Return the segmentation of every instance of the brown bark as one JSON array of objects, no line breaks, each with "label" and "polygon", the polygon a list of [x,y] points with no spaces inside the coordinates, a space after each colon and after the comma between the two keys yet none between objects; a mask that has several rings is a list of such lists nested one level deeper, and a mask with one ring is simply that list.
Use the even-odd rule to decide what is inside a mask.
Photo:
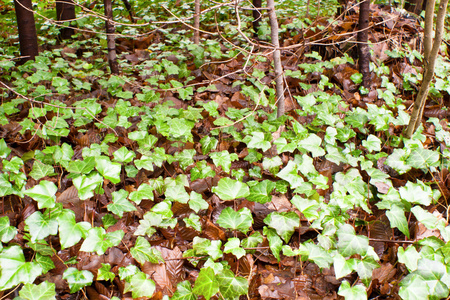
[{"label": "brown bark", "polygon": [[409,124],[406,130],[405,137],[409,139],[420,125],[422,119],[423,111],[429,91],[429,85],[434,75],[435,65],[444,30],[444,23],[448,4],[448,0],[440,0],[439,9],[436,20],[435,35],[431,49],[429,49],[428,39],[431,39],[434,10],[434,5],[433,1],[428,1],[426,9],[425,30],[430,31],[426,33],[425,40],[428,45],[428,49],[425,49],[427,56],[424,56],[424,67],[425,71],[421,85],[417,96],[415,100]]},{"label": "brown bark", "polygon": [[[57,21],[64,21],[71,20],[75,19],[76,15],[75,14],[75,7],[73,3],[73,0],[57,0],[56,5],[56,9]],[[70,39],[73,34],[74,34],[74,30],[73,28],[63,27],[60,31],[60,38],[63,39]]]},{"label": "brown bark", "polygon": [[427,0],[408,0],[407,2],[406,0],[405,6],[404,8],[408,11],[414,13],[418,15],[420,15],[422,10],[426,10],[425,9],[427,5]]},{"label": "brown bark", "polygon": [[277,117],[284,115],[285,107],[284,91],[283,78],[283,68],[281,62],[281,57],[279,39],[278,28],[278,24],[276,15],[275,6],[274,0],[267,0],[267,7],[269,12],[269,16],[271,31],[271,40],[275,50],[273,53],[273,59],[275,71],[275,76],[277,103]]},{"label": "brown bark", "polygon": [[104,0],[104,5],[105,15],[107,19],[105,23],[107,38],[108,56],[108,60],[112,75],[113,74],[119,74],[119,66],[117,60],[116,54],[115,35],[115,28],[111,21],[113,17],[111,0]]},{"label": "brown bark", "polygon": [[22,63],[28,60],[34,59],[38,54],[38,47],[36,30],[34,16],[32,9],[32,4],[31,0],[14,0],[16,16],[18,27],[20,51],[22,57],[21,61]]},{"label": "brown bark", "polygon": [[194,25],[194,44],[198,45],[200,41],[200,34],[199,30],[200,24],[200,15],[201,5],[200,0],[195,0],[195,4]]},{"label": "brown bark", "polygon": [[258,9],[262,7],[262,0],[253,0],[253,8],[254,10],[252,11],[253,17],[252,26],[253,24],[254,35],[256,36],[258,35],[259,25],[260,21],[262,16],[260,11],[256,9]]},{"label": "brown bark", "polygon": [[360,72],[363,76],[363,87],[368,88],[370,84],[370,71],[369,67],[370,59],[370,49],[368,43],[368,33],[370,10],[370,0],[365,0],[362,2],[360,2],[360,9],[358,29],[359,30],[357,35],[358,47],[359,69]]},{"label": "brown bark", "polygon": [[129,14],[130,20],[132,23],[136,23],[135,22],[133,15],[132,8],[128,0],[122,0]]}]

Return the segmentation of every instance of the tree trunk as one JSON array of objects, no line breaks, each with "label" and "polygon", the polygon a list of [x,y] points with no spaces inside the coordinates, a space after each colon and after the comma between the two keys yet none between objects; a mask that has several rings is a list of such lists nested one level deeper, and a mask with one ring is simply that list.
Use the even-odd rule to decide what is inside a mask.
[{"label": "tree trunk", "polygon": [[108,56],[108,60],[112,75],[113,74],[119,74],[119,66],[117,60],[116,54],[115,37],[115,30],[114,26],[111,21],[113,17],[112,10],[112,5],[111,0],[104,0],[105,15],[107,19],[105,23],[106,28],[107,40]]},{"label": "tree trunk", "polygon": [[360,73],[363,75],[363,87],[368,88],[370,84],[370,71],[369,67],[370,59],[370,51],[368,43],[368,33],[370,10],[370,0],[365,0],[362,2],[360,2],[360,9],[358,30],[357,36],[358,46],[359,68]]},{"label": "tree trunk", "polygon": [[252,26],[253,24],[254,36],[256,37],[258,36],[259,24],[262,16],[260,11],[256,9],[258,9],[262,7],[262,0],[253,0],[253,12],[252,10],[253,17]]},{"label": "tree trunk", "polygon": [[428,1],[426,9],[425,30],[425,38],[424,42],[425,46],[424,52],[424,65],[425,73],[417,96],[415,100],[409,124],[406,130],[405,137],[410,138],[419,126],[421,123],[423,112],[429,90],[429,86],[434,74],[436,60],[443,35],[445,18],[448,4],[448,0],[441,0],[436,20],[435,35],[431,49],[430,49],[433,24],[434,6],[434,1]]},{"label": "tree trunk", "polygon": [[281,57],[279,39],[278,28],[278,24],[276,15],[275,6],[274,0],[268,0],[267,3],[269,12],[269,16],[271,31],[271,41],[275,48],[275,50],[273,53],[273,57],[275,72],[275,76],[277,103],[277,117],[284,115],[285,105],[284,93],[283,76],[283,68],[281,62]]},{"label": "tree trunk", "polygon": [[406,0],[405,6],[404,8],[408,11],[413,13],[417,15],[420,15],[423,9],[424,10],[426,8],[427,4],[427,0],[408,0],[407,2]]},{"label": "tree trunk", "polygon": [[128,0],[122,0],[129,14],[130,20],[132,23],[136,23],[135,22],[133,15],[132,8]]},{"label": "tree trunk", "polygon": [[[58,0],[56,3],[56,7],[57,21],[64,21],[71,20],[75,19],[76,15],[75,14],[75,7],[73,3],[73,0]],[[74,29],[72,28],[64,27],[60,29],[60,38],[63,39],[70,39],[73,34],[74,34]]]},{"label": "tree trunk", "polygon": [[35,24],[34,15],[32,9],[32,4],[31,0],[14,0],[19,37],[20,51],[22,57],[21,62],[23,63],[28,60],[34,59],[38,54],[38,49],[37,36]]},{"label": "tree trunk", "polygon": [[200,34],[199,30],[200,22],[200,15],[201,5],[200,0],[195,0],[195,4],[194,23],[194,44],[198,45],[200,41]]}]

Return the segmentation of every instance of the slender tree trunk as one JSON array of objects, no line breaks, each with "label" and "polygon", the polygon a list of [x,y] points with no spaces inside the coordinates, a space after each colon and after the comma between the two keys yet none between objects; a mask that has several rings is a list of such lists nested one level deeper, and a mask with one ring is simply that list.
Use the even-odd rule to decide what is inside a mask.
[{"label": "slender tree trunk", "polygon": [[436,25],[435,36],[430,50],[431,43],[432,29],[434,10],[434,1],[428,1],[426,9],[425,30],[426,30],[424,42],[424,65],[425,73],[417,96],[415,100],[410,120],[405,135],[406,138],[410,138],[419,126],[421,123],[423,112],[429,90],[429,86],[434,74],[436,60],[440,47],[444,29],[444,23],[448,4],[448,0],[440,0],[439,9],[436,20]]},{"label": "slender tree trunk", "polygon": [[108,56],[108,60],[112,75],[113,74],[118,74],[119,72],[119,66],[117,60],[116,54],[115,35],[115,30],[114,26],[111,21],[113,17],[112,10],[112,5],[111,0],[104,0],[104,4],[105,14],[107,18],[107,21],[105,22],[107,37]]},{"label": "slender tree trunk", "polygon": [[195,27],[194,34],[194,44],[198,45],[200,42],[200,33],[199,29],[200,25],[200,19],[201,5],[200,0],[195,0],[195,5],[194,24],[194,29]]},{"label": "slender tree trunk", "polygon": [[268,0],[267,3],[269,12],[269,16],[271,31],[271,41],[276,49],[273,53],[273,57],[275,72],[275,76],[277,103],[277,117],[284,115],[285,107],[284,91],[283,78],[283,68],[281,62],[281,54],[279,49],[280,45],[279,43],[278,24],[276,15],[275,6],[274,0]]},{"label": "slender tree trunk", "polygon": [[252,23],[255,37],[258,36],[259,24],[262,16],[260,11],[256,9],[258,9],[262,7],[262,0],[253,0],[253,8],[254,10],[252,12],[253,16],[253,20]]},{"label": "slender tree trunk", "polygon": [[360,7],[359,22],[358,28],[359,30],[357,36],[358,46],[359,66],[359,70],[363,77],[363,87],[368,88],[370,84],[370,70],[369,66],[370,60],[370,51],[368,43],[368,33],[370,10],[370,0],[365,0],[360,3]]},{"label": "slender tree trunk", "polygon": [[15,4],[16,18],[18,26],[19,39],[20,49],[21,56],[23,57],[21,61],[22,63],[28,60],[34,59],[38,54],[38,49],[37,36],[35,24],[34,15],[32,9],[32,4],[31,0],[15,0],[14,3]]},{"label": "slender tree trunk", "polygon": [[135,22],[133,15],[132,8],[128,0],[122,0],[129,14],[130,20],[132,23],[136,23]]},{"label": "slender tree trunk", "polygon": [[427,0],[408,0],[407,2],[406,0],[405,6],[404,8],[408,11],[416,14],[419,15],[421,14],[421,11],[425,9],[427,5]]},{"label": "slender tree trunk", "polygon": [[[56,3],[56,7],[57,21],[62,21],[71,20],[75,19],[76,15],[75,14],[75,7],[73,3],[73,0],[57,0]],[[74,30],[73,28],[63,27],[60,31],[60,38],[63,39],[70,39],[73,34],[74,34]]]}]

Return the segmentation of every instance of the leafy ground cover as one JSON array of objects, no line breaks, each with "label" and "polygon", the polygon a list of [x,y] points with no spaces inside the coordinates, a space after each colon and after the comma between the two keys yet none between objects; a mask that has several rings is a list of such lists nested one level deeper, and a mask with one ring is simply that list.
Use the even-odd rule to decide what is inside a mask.
[{"label": "leafy ground cover", "polygon": [[[192,30],[172,15],[192,16],[193,4],[143,1],[133,7],[139,23],[162,21],[151,34],[137,35],[142,30],[117,24],[121,75],[110,75],[105,61],[106,43],[101,33],[101,19],[82,14],[75,25],[86,30],[77,33],[72,41],[57,41],[58,29],[47,18],[53,18],[52,6],[43,1],[36,6],[42,50],[36,60],[16,65],[17,37],[13,30],[0,39],[2,100],[0,111],[0,191],[2,198],[0,225],[0,287],[2,299],[110,299],[114,298],[227,299],[439,299],[448,297],[450,285],[449,269],[448,174],[450,134],[447,122],[450,66],[446,47],[442,48],[424,124],[411,139],[403,139],[402,132],[409,120],[409,110],[421,79],[420,20],[378,4],[371,7],[372,86],[365,90],[355,64],[354,30],[357,23],[357,9],[353,8],[342,19],[318,18],[314,21],[294,15],[304,2],[287,1],[276,10],[280,16],[283,67],[285,71],[287,113],[277,119],[271,51],[264,47],[270,28],[262,23],[258,35],[260,46],[248,44],[238,30],[251,34],[251,19],[242,12],[239,29],[234,8],[222,7],[202,15],[202,45],[191,43]],[[15,21],[12,7],[5,4],[1,19],[5,27]],[[126,24],[127,11],[115,8],[115,20]],[[334,14],[335,4],[326,2],[320,12]],[[100,12],[102,7],[91,7],[91,13]],[[222,35],[214,34],[219,26]]]}]

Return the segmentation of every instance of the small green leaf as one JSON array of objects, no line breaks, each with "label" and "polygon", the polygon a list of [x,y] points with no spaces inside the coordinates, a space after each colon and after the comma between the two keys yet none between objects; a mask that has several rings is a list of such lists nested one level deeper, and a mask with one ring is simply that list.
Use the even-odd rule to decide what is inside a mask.
[{"label": "small green leaf", "polygon": [[265,226],[263,230],[263,233],[267,238],[269,242],[269,246],[272,253],[277,260],[280,261],[280,253],[282,249],[283,242],[282,240],[276,232],[275,230]]},{"label": "small green leaf", "polygon": [[187,204],[190,198],[189,194],[187,193],[184,185],[182,184],[177,184],[174,186],[168,187],[165,193],[166,199],[172,201],[181,202],[179,203]]},{"label": "small green leaf", "polygon": [[48,165],[36,160],[33,165],[33,169],[32,170],[29,174],[33,179],[38,180],[44,177],[48,176],[52,176],[56,174],[54,171],[54,170],[53,166]]},{"label": "small green leaf", "polygon": [[237,230],[245,234],[248,232],[253,222],[253,218],[250,210],[245,207],[240,210],[236,212],[231,207],[227,207],[223,209],[218,219],[217,220],[217,224],[224,228],[233,230]]},{"label": "small green leaf", "polygon": [[85,200],[94,196],[93,190],[97,188],[97,186],[103,183],[103,179],[101,175],[100,176],[97,172],[93,172],[93,173],[87,176],[86,175],[82,175],[74,179],[73,182],[74,186],[76,187],[78,191],[78,195],[81,200]]},{"label": "small green leaf", "polygon": [[137,261],[141,264],[143,264],[147,261],[151,263],[157,264],[165,261],[164,260],[162,256],[162,255],[159,250],[156,249],[151,247],[150,243],[143,237],[139,236],[136,241],[135,246],[130,249],[130,252],[133,257]]},{"label": "small green leaf", "polygon": [[266,180],[264,180],[259,182],[255,185],[250,188],[250,194],[247,198],[247,200],[257,202],[263,204],[271,201],[271,194],[274,189],[276,185],[276,183],[272,181]]},{"label": "small green leaf", "polygon": [[144,183],[142,184],[141,184],[137,190],[130,193],[129,199],[133,201],[138,205],[139,205],[141,201],[145,199],[152,200],[154,199],[154,195],[153,193],[154,189],[151,185]]},{"label": "small green leaf", "polygon": [[252,132],[252,135],[247,144],[248,147],[251,148],[261,149],[264,152],[268,150],[271,146],[271,144],[269,141],[265,140],[265,137],[263,132]]},{"label": "small green leaf", "polygon": [[198,237],[194,237],[193,244],[193,251],[194,249],[196,255],[206,255],[210,256],[213,260],[215,260],[222,257],[223,255],[222,251],[220,250],[221,248],[222,242],[219,240],[214,240],[212,241],[208,239]]},{"label": "small green leaf", "polygon": [[229,238],[227,242],[224,246],[224,253],[232,253],[238,259],[239,259],[246,254],[245,250],[244,249],[240,247],[240,239],[236,238]]},{"label": "small green leaf", "polygon": [[37,185],[32,188],[25,191],[25,194],[29,196],[34,200],[38,202],[39,209],[46,208],[52,208],[55,206],[56,200],[55,194],[57,190],[56,185],[52,182],[44,180]]},{"label": "small green leaf", "polygon": [[121,218],[123,217],[123,213],[126,212],[136,211],[137,210],[135,206],[127,200],[128,192],[122,189],[121,190],[113,192],[112,195],[112,203],[108,204],[107,207],[108,210]]},{"label": "small green leaf", "polygon": [[0,241],[4,243],[7,243],[14,238],[17,233],[17,231],[16,227],[10,225],[9,216],[5,216],[0,218]]},{"label": "small green leaf", "polygon": [[54,218],[49,218],[48,215],[43,215],[40,211],[36,211],[25,220],[25,224],[29,227],[29,229],[31,236],[31,241],[34,242],[37,240],[45,239],[48,235],[56,235],[58,231],[58,221]]},{"label": "small green leaf", "polygon": [[430,187],[424,184],[420,180],[415,183],[408,181],[405,186],[400,188],[399,191],[402,198],[403,199],[411,203],[420,204],[426,206],[430,205],[432,200],[432,191]]},{"label": "small green leaf", "polygon": [[412,167],[417,169],[426,168],[433,166],[437,166],[439,163],[440,156],[438,152],[433,150],[425,149],[421,148],[417,148],[412,151],[406,162],[406,163]]},{"label": "small green leaf", "polygon": [[271,212],[264,220],[265,224],[272,228],[276,230],[277,234],[287,243],[291,237],[294,232],[296,228],[300,226],[300,219],[298,215],[294,212]]},{"label": "small green leaf", "polygon": [[209,204],[203,199],[202,195],[193,191],[191,191],[190,195],[189,206],[191,209],[197,213],[201,210],[207,209],[209,208]]},{"label": "small green leaf", "polygon": [[97,277],[96,280],[98,280],[113,281],[115,277],[115,274],[112,272],[110,272],[111,266],[109,263],[105,264],[106,263],[101,263],[102,267],[98,269]]},{"label": "small green leaf", "polygon": [[119,230],[112,232],[106,233],[105,229],[100,227],[94,227],[89,230],[87,237],[81,246],[80,251],[91,252],[96,252],[99,256],[105,253],[108,248],[117,246],[121,241],[124,235],[123,230]]},{"label": "small green leaf", "polygon": [[217,278],[221,295],[226,299],[236,299],[243,295],[247,295],[249,286],[247,279],[240,277],[236,277],[232,271],[228,270],[224,270],[223,272],[218,273]]},{"label": "small green leaf", "polygon": [[219,180],[218,185],[212,188],[212,191],[218,195],[220,199],[224,200],[224,201],[237,199],[246,197],[250,194],[249,187],[245,183],[238,181],[226,177]]},{"label": "small green leaf", "polygon": [[59,232],[60,241],[62,249],[71,247],[80,241],[81,239],[86,237],[88,231],[91,227],[90,223],[86,222],[82,222],[76,223],[75,217],[75,213],[71,210],[65,208],[62,213],[58,216]]},{"label": "small green leaf", "polygon": [[120,148],[114,152],[114,160],[120,162],[124,163],[128,163],[132,161],[135,156],[136,156],[134,152],[129,150],[125,147],[122,147]]},{"label": "small green leaf", "polygon": [[400,207],[395,204],[391,206],[390,210],[386,211],[386,215],[389,219],[391,228],[397,228],[409,239],[410,237],[407,219],[406,218],[404,212],[404,210]]},{"label": "small green leaf", "polygon": [[178,283],[176,292],[175,292],[171,298],[171,300],[197,300],[197,296],[193,293],[191,285],[189,281],[185,279],[185,281]]},{"label": "small green leaf", "polygon": [[108,157],[102,156],[98,157],[96,157],[96,168],[101,175],[106,179],[110,180],[112,183],[116,184],[120,182],[121,180],[120,176],[121,170],[121,165],[118,163],[111,162]]},{"label": "small green leaf", "polygon": [[202,226],[200,221],[200,217],[194,213],[191,213],[189,217],[190,218],[184,218],[183,220],[186,224],[187,227],[191,227],[197,231],[200,232],[202,231]]},{"label": "small green leaf", "polygon": [[44,281],[37,285],[30,283],[26,283],[19,292],[20,297],[24,299],[31,300],[51,300],[56,299],[55,283],[49,283],[48,281]]},{"label": "small green leaf", "polygon": [[221,152],[216,152],[210,153],[210,156],[216,166],[221,166],[223,170],[227,173],[231,172],[230,171],[231,163],[234,161],[238,160],[238,157],[236,153],[231,154],[227,151],[225,150]]},{"label": "small green leaf", "polygon": [[208,300],[217,293],[219,292],[219,283],[218,283],[214,272],[213,269],[209,268],[202,268],[200,271],[198,276],[195,282],[193,291],[196,295],[200,295],[204,296],[206,300]]},{"label": "small green leaf", "polygon": [[338,291],[338,295],[345,297],[345,300],[356,300],[367,299],[367,295],[365,287],[359,284],[352,287],[351,287],[349,282],[347,281],[343,281],[340,286]]},{"label": "small green leaf", "polygon": [[200,141],[202,151],[203,155],[205,155],[209,153],[217,147],[218,141],[217,139],[209,136],[204,136]]},{"label": "small green leaf", "polygon": [[73,267],[69,267],[71,268],[66,269],[63,274],[63,279],[66,279],[68,284],[69,284],[71,294],[72,293],[74,293],[86,286],[92,284],[94,276],[92,273],[86,270],[79,270]]},{"label": "small green leaf", "polygon": [[418,265],[418,261],[420,257],[420,255],[412,244],[405,251],[402,246],[398,248],[398,261],[401,263],[405,264],[405,265],[411,273],[412,272],[416,270]]},{"label": "small green leaf", "polygon": [[348,224],[344,224],[337,230],[338,242],[337,246],[339,253],[345,257],[352,256],[354,254],[358,254],[362,256],[366,255],[369,245],[369,239],[365,236],[356,235],[355,231],[352,225]]}]

